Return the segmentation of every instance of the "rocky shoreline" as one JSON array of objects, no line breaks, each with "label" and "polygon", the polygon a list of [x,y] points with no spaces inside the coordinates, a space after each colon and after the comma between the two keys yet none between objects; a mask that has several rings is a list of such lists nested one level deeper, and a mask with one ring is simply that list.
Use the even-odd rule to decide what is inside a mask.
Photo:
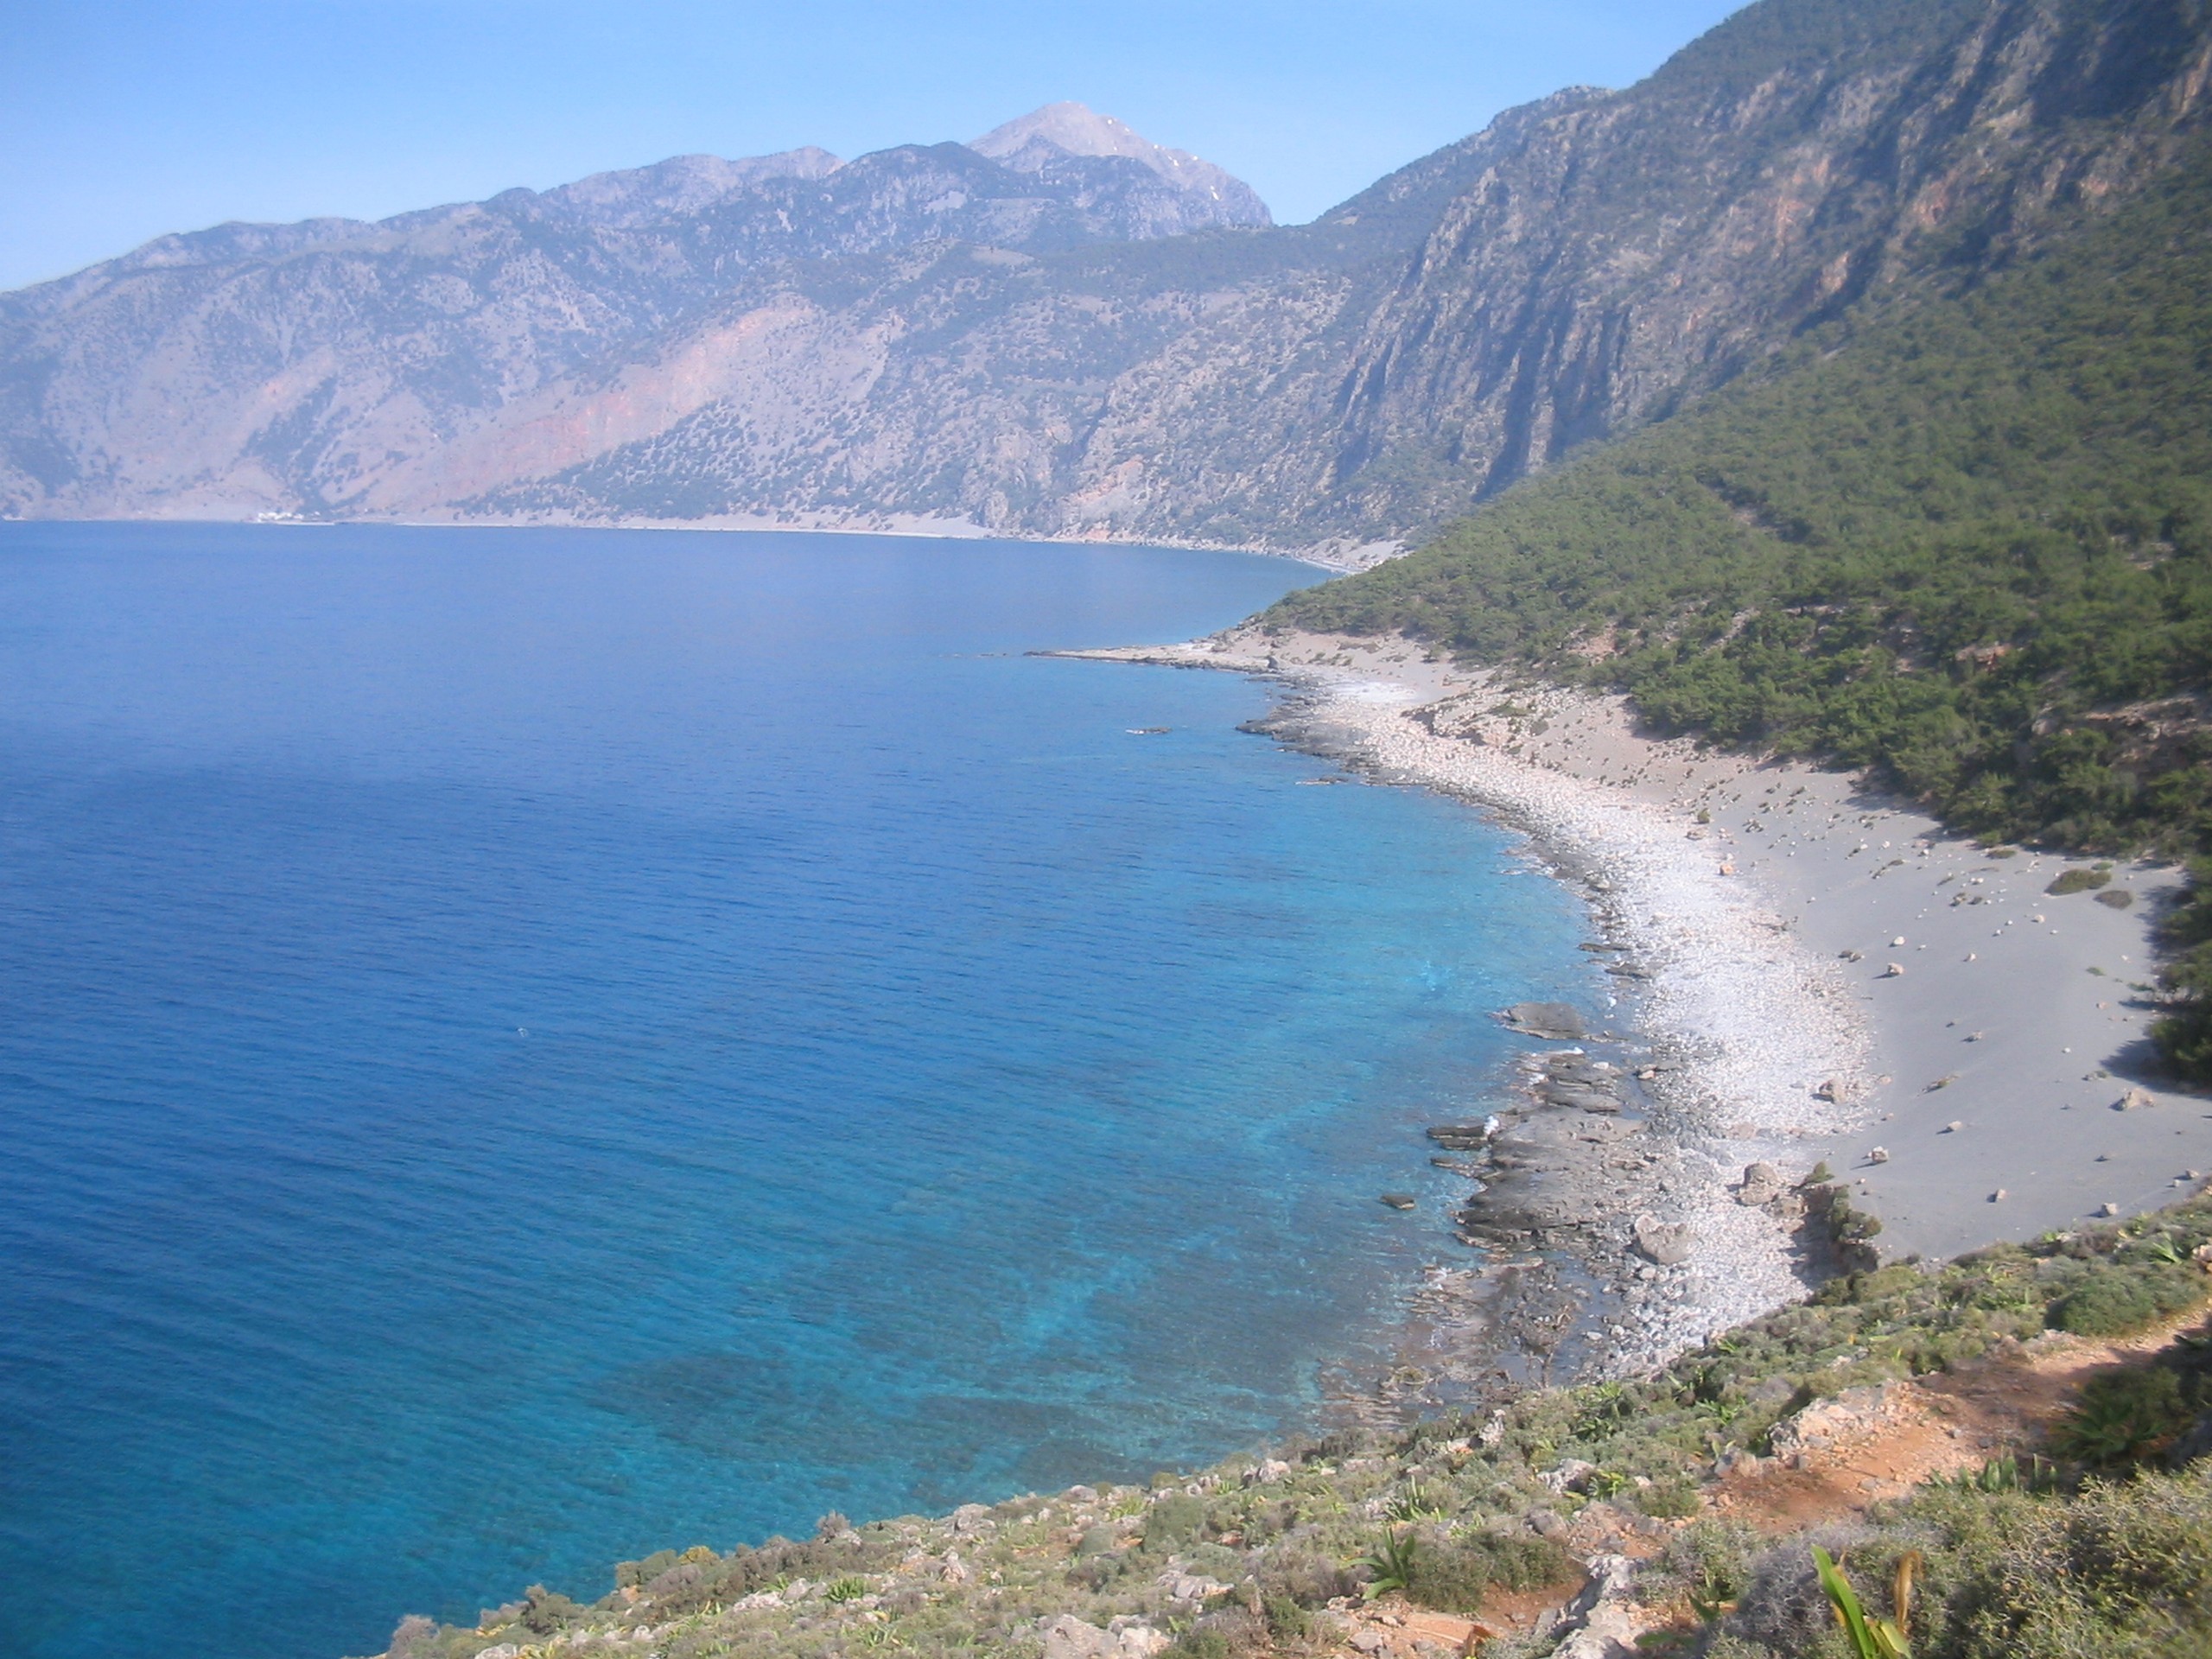
[{"label": "rocky shoreline", "polygon": [[[1644,1373],[1714,1332],[1803,1292],[1802,1269],[1820,1245],[1799,1240],[1805,1206],[1738,1203],[1742,1171],[1753,1163],[1789,1167],[1793,1183],[1818,1162],[1796,1144],[1809,1116],[1832,1129],[1848,1107],[1815,1100],[1796,1081],[1732,1062],[1728,987],[1666,982],[1700,977],[1656,928],[1662,910],[1703,913],[1710,907],[1687,858],[1623,856],[1619,827],[1599,817],[1606,804],[1548,798],[1527,768],[1510,767],[1491,780],[1450,777],[1414,745],[1465,747],[1449,705],[1427,695],[1449,689],[1408,674],[1398,684],[1203,642],[1195,646],[1066,655],[1247,672],[1268,679],[1283,693],[1278,708],[1245,727],[1377,784],[1420,785],[1454,794],[1527,834],[1534,859],[1585,898],[1598,936],[1586,944],[1614,986],[1613,1029],[1594,1030],[1574,1007],[1528,1003],[1498,1012],[1504,1024],[1546,1046],[1525,1056],[1514,1094],[1482,1123],[1434,1126],[1431,1163],[1469,1183],[1453,1213],[1457,1238],[1482,1253],[1476,1267],[1436,1266],[1412,1298],[1393,1363],[1381,1377],[1335,1379],[1331,1404],[1338,1420],[1399,1422],[1441,1408],[1466,1408],[1528,1385]],[[1824,1077],[1857,1071],[1860,1050],[1849,1022],[1838,1020],[1820,1046]],[[1777,1009],[1767,995],[1754,1024],[1805,1023],[1806,1008]],[[1820,979],[1815,964],[1798,962],[1779,984],[1791,994]]]},{"label": "rocky shoreline", "polygon": [[[2212,1115],[2145,1066],[2146,984],[2154,922],[2177,874],[2155,864],[2108,866],[1967,842],[1847,775],[1637,733],[1621,699],[1457,668],[1404,639],[1313,635],[1249,625],[1188,644],[1053,654],[1243,673],[1271,683],[1281,702],[1243,728],[1336,763],[1350,779],[1448,794],[1525,835],[1531,861],[1583,898],[1609,1005],[1596,1032],[1573,1010],[1499,1010],[1539,1047],[1491,1122],[1440,1125],[1427,1155],[1468,1184],[1453,1230],[1482,1253],[1476,1264],[1438,1263],[1411,1297],[1396,1353],[1383,1375],[1330,1379],[1334,1414],[1351,1421],[1402,1421],[1523,1385],[1640,1376],[1844,1268],[1885,1259],[1948,1256],[1997,1236],[2018,1239],[2159,1207],[2212,1168]],[[2064,897],[2112,886],[2120,904]]]}]

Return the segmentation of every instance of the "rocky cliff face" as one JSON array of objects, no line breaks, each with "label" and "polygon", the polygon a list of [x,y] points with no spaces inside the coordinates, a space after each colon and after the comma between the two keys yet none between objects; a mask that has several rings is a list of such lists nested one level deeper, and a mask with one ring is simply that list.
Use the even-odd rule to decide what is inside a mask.
[{"label": "rocky cliff face", "polygon": [[841,165],[817,150],[737,164],[698,158],[371,226],[226,226],[0,300],[0,502],[15,513],[442,514],[576,518],[929,514],[1020,532],[1174,538],[1293,547],[1406,536],[1591,440],[1663,414],[1804,327],[1925,285],[1965,283],[2153,174],[2203,121],[2212,37],[2202,0],[1761,0],[1625,92],[1563,92],[1385,180],[1310,226],[1270,229],[1250,192],[1211,167],[1075,106],[1051,106],[969,144],[899,149]]}]

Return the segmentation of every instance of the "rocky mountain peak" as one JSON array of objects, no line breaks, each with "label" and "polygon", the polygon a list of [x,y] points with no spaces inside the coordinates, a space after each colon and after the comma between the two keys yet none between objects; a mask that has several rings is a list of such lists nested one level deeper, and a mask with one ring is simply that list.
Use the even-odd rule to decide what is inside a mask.
[{"label": "rocky mountain peak", "polygon": [[1063,156],[1119,157],[1135,161],[1178,188],[1243,211],[1235,213],[1234,222],[1264,224],[1271,222],[1263,204],[1249,188],[1219,167],[1189,152],[1160,145],[1144,137],[1118,118],[1095,111],[1077,101],[1052,103],[1004,124],[968,143],[968,148],[1014,170],[1037,173]]},{"label": "rocky mountain peak", "polygon": [[842,159],[816,146],[808,147],[757,157],[728,159],[708,154],[681,155],[649,166],[599,173],[545,192],[545,199],[563,207],[588,222],[611,226],[630,226],[698,212],[740,191],[772,179],[818,180],[843,166]]}]

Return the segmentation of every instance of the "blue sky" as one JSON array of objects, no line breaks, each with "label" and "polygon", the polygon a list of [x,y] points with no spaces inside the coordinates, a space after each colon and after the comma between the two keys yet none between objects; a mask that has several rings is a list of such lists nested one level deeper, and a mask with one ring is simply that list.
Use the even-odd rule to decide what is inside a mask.
[{"label": "blue sky", "polygon": [[735,156],[815,143],[848,156],[900,142],[967,138],[1041,103],[1070,97],[1119,116],[1151,137],[1206,155],[1253,183],[1284,221],[1306,219],[1397,165],[1478,128],[1498,110],[1573,82],[1627,85],[1734,8],[1733,0],[1368,0],[1359,5],[1208,0],[1055,4],[1052,0],[808,0],[771,5],[723,0],[7,0],[0,8],[9,93],[0,103],[0,289],[58,275],[160,234],[235,219],[285,220],[327,213],[368,218],[702,150]]}]

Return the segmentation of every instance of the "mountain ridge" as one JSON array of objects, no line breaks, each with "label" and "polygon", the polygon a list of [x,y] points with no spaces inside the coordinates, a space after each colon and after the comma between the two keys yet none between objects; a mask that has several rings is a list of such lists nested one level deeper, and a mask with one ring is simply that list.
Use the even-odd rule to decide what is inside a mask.
[{"label": "mountain ridge", "polygon": [[[19,515],[420,517],[541,521],[935,518],[1006,534],[1162,540],[1294,551],[1410,540],[1584,445],[1665,417],[1826,319],[1926,288],[1968,283],[2141,186],[2202,122],[2212,38],[2195,0],[1758,0],[1623,92],[1568,88],[1413,163],[1307,226],[1272,227],[1157,170],[1165,153],[1077,155],[1047,135],[1056,124],[1083,149],[1130,149],[1107,118],[1039,111],[982,137],[1026,171],[959,145],[899,147],[805,179],[772,178],[640,227],[577,226],[565,203],[517,192],[388,232],[414,242],[339,257],[323,240],[264,253],[238,230],[221,268],[132,272],[127,304],[85,272],[38,302],[0,296],[0,510]],[[680,203],[712,183],[673,176],[658,186]]]}]

